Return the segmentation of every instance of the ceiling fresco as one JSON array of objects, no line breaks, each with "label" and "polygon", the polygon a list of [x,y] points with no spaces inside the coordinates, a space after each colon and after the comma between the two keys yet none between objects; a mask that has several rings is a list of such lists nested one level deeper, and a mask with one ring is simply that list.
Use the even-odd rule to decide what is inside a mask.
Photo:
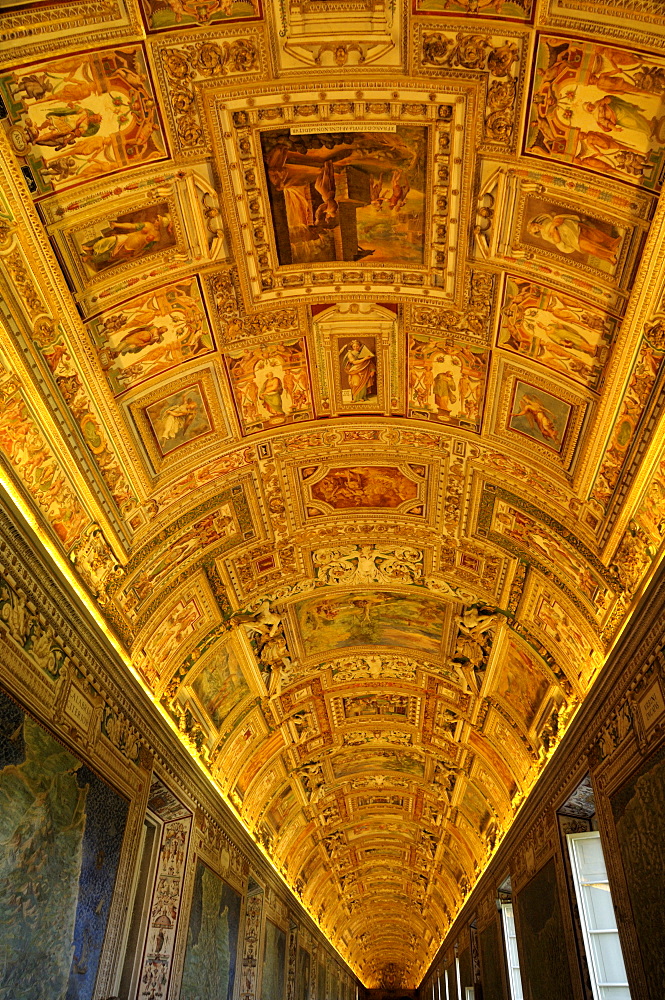
[{"label": "ceiling fresco", "polygon": [[[451,922],[584,700],[662,555],[665,530],[665,204],[665,65],[662,8],[655,0],[391,0],[52,0],[2,7],[0,68],[0,474],[117,637],[155,704],[328,936],[367,985],[416,986]],[[21,594],[6,592],[1,618],[21,616]],[[23,644],[49,639],[13,630]]]}]

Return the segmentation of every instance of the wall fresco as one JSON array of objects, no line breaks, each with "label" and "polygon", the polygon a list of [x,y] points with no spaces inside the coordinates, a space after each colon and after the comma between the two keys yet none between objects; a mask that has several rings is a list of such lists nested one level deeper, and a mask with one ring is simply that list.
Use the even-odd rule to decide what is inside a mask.
[{"label": "wall fresco", "polygon": [[565,1000],[571,996],[572,988],[554,859],[550,859],[517,895],[517,930],[521,946],[520,955],[523,966],[523,978],[529,985],[532,997],[544,1000]]},{"label": "wall fresco", "polygon": [[[0,118],[12,148],[0,146],[0,454],[6,477],[38,519],[36,533],[52,529],[69,567],[131,654],[132,674],[173,722],[165,736],[184,746],[166,764],[123,717],[122,698],[94,706],[86,753],[122,756],[144,795],[152,751],[160,774],[196,757],[327,936],[369,984],[410,992],[561,737],[620,626],[631,637],[636,594],[657,565],[664,533],[665,480],[657,445],[663,424],[662,177],[664,61],[651,0],[586,0],[544,0],[537,12],[530,0],[417,0],[403,8],[376,0],[286,0],[264,25],[259,0],[64,0],[19,4],[0,14],[8,49],[0,71]],[[247,873],[202,802],[190,809],[156,786],[148,797],[164,828],[139,980],[130,1000],[230,992],[226,890],[247,893],[247,935],[235,990],[245,1000],[260,1000],[266,917],[275,929],[263,976],[267,1000],[308,1000],[322,967],[321,1000],[348,1000],[354,990],[323,942],[302,928],[261,865]],[[76,667],[74,634],[47,620],[1,551],[0,638],[35,690],[53,685],[57,713]],[[117,917],[96,991],[121,995],[110,968],[125,930]],[[540,846],[511,869],[517,894],[549,854]],[[476,946],[464,930],[458,941],[465,985],[477,981]],[[495,887],[477,911],[480,934],[494,911]],[[79,46],[84,19],[90,25],[84,54],[63,31],[68,20]],[[193,891],[190,931],[176,924]],[[278,934],[287,934],[282,960],[273,961]]]},{"label": "wall fresco", "polygon": [[130,300],[120,308],[102,315],[90,321],[89,328],[111,387],[115,394],[119,394],[152,376],[170,369],[185,361],[212,351],[214,344],[197,280],[186,279]]},{"label": "wall fresco", "polygon": [[307,358],[304,339],[299,339],[228,353],[225,356],[240,421],[245,433],[260,431],[290,421],[309,418],[313,415]]},{"label": "wall fresco", "polygon": [[286,972],[285,966],[286,956],[286,936],[283,930],[276,925],[270,920],[266,920],[265,925],[261,993],[261,1000],[283,1000],[284,996]]},{"label": "wall fresco", "polygon": [[524,728],[528,729],[532,725],[549,686],[549,682],[538,665],[535,657],[514,644],[510,642],[502,659],[499,675],[495,683],[494,691],[509,707],[512,713]]},{"label": "wall fresco", "polygon": [[232,1000],[235,980],[241,897],[234,890],[199,859],[196,866],[185,957],[181,985],[181,995],[195,997],[199,1000]]},{"label": "wall fresco", "polygon": [[172,968],[177,928],[182,902],[183,887],[192,822],[191,816],[181,807],[179,811],[182,818],[169,820],[162,826],[158,860],[147,934],[139,981],[137,1000],[163,1000],[167,997]]},{"label": "wall fresco", "polygon": [[523,220],[519,238],[522,243],[537,248],[541,248],[559,255],[562,260],[585,264],[611,275],[616,273],[624,233],[615,225],[586,213],[573,211],[570,206],[558,203],[531,194],[526,197],[523,209]]},{"label": "wall fresco", "polygon": [[357,467],[337,467],[332,469],[310,486],[312,499],[321,501],[334,510],[371,507],[396,508],[411,500],[418,499],[418,484],[409,478],[400,470],[394,467],[376,466],[359,466]]},{"label": "wall fresco", "polygon": [[561,452],[572,407],[568,403],[529,383],[516,380],[508,427],[512,430],[531,438],[556,452]]},{"label": "wall fresco", "polygon": [[8,996],[28,995],[36,1000],[45,1000],[55,992],[69,1000],[92,1000],[128,813],[128,802],[0,692],[0,793],[3,803],[3,834],[0,852],[1,885],[0,930],[0,992]]},{"label": "wall fresco", "polygon": [[413,9],[414,13],[429,14],[444,14],[448,16],[472,16],[482,18],[500,18],[523,21],[527,21],[531,19],[533,5],[532,0],[414,0]]},{"label": "wall fresco", "polygon": [[123,264],[144,259],[176,245],[176,237],[167,201],[148,207],[123,213],[114,218],[96,223],[86,233],[77,233],[74,238],[81,265],[90,277],[110,271]]},{"label": "wall fresco", "polygon": [[409,372],[409,404],[411,416],[425,415],[444,423],[479,429],[481,420],[489,353],[473,346],[450,345],[449,341],[435,338],[427,334],[410,335],[408,356]]},{"label": "wall fresco", "polygon": [[190,27],[204,26],[230,21],[253,19],[261,15],[261,6],[259,0],[142,0],[142,5],[149,31],[162,31]]},{"label": "wall fresco", "polygon": [[663,847],[660,831],[665,813],[665,754],[661,751],[644,764],[642,768],[611,796],[611,804],[622,861],[627,880],[633,919],[636,929],[650,996],[656,997],[665,973],[662,924],[658,916],[660,904],[660,884],[653,872],[662,871]]},{"label": "wall fresco", "polygon": [[171,394],[148,406],[145,411],[163,456],[182,445],[207,433],[212,429],[205,402],[205,397],[200,385],[194,384],[185,390]]},{"label": "wall fresco", "polygon": [[215,647],[202,668],[191,683],[191,687],[199,702],[217,730],[221,729],[227,716],[249,693],[249,689],[236,655],[233,649]]}]

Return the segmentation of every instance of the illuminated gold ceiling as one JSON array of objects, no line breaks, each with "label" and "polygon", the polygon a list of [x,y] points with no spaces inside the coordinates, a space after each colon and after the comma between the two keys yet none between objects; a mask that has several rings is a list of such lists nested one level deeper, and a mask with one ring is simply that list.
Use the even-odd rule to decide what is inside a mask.
[{"label": "illuminated gold ceiling", "polygon": [[663,436],[665,210],[658,200],[665,162],[665,38],[660,0],[414,0],[414,9],[390,0],[140,0],[24,3],[0,13],[3,183],[0,219],[2,302],[0,446],[5,484],[32,512],[45,539],[66,559],[121,642],[147,689],[300,898],[367,984],[414,985],[591,685],[660,557],[665,511]]}]

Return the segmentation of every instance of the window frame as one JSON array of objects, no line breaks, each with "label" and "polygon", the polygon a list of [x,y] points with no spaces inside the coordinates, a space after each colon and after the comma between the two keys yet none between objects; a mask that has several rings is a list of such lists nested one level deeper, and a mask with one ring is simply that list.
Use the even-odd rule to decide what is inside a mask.
[{"label": "window frame", "polygon": [[509,991],[511,1000],[524,1000],[524,991],[520,965],[513,906],[512,901],[500,901],[501,924],[503,933],[504,953],[506,965]]},{"label": "window frame", "polygon": [[[590,981],[594,1000],[607,1000],[602,991],[604,987],[625,989],[628,1000],[631,996],[625,960],[615,914],[611,888],[605,860],[602,840],[598,830],[565,834],[573,886],[579,914],[579,918]],[[614,928],[593,928],[586,895],[583,890],[585,884],[582,879],[579,854],[574,845],[585,840],[595,840],[599,846],[605,872],[605,879],[600,879],[597,884],[606,884],[612,906]],[[599,934],[615,935],[620,959],[623,966],[625,981],[620,983],[606,983],[601,980],[596,961],[596,951],[592,944],[592,937]]]}]

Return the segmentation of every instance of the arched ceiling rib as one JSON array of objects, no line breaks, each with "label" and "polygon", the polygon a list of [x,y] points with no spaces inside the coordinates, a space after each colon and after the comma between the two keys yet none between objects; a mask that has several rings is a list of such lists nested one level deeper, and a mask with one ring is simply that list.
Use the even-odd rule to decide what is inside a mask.
[{"label": "arched ceiling rib", "polygon": [[591,0],[581,10],[562,0],[417,0],[412,9],[365,0],[186,2],[24,3],[0,15],[3,185],[0,219],[3,340],[0,346],[0,450],[6,481],[20,493],[125,647],[146,689],[320,925],[368,985],[414,985],[587,692],[661,554],[663,523],[663,208],[658,202],[665,148],[663,29],[656,7]]}]

